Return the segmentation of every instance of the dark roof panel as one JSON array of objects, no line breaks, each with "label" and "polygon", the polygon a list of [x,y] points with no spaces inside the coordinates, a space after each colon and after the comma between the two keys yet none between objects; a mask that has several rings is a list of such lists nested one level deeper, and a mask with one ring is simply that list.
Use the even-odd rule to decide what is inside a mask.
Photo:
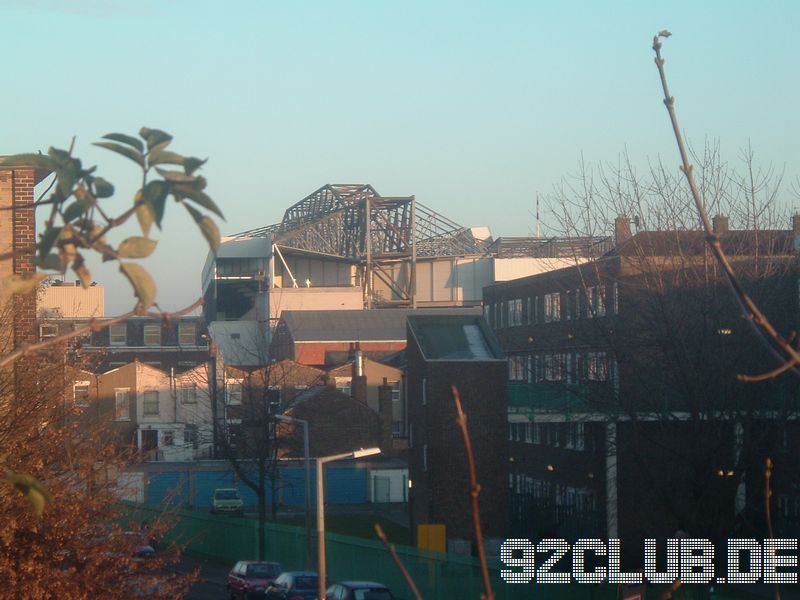
[{"label": "dark roof panel", "polygon": [[482,316],[472,316],[446,315],[439,316],[427,315],[425,316],[409,316],[408,320],[411,331],[425,358],[429,360],[479,361],[504,360],[504,355]]},{"label": "dark roof panel", "polygon": [[287,310],[282,313],[282,319],[290,331],[295,342],[313,342],[400,341],[406,341],[406,319],[408,315],[417,314],[450,315],[459,314],[475,316],[481,314],[481,308],[449,308],[447,309],[383,309],[361,310],[319,310],[299,311]]}]

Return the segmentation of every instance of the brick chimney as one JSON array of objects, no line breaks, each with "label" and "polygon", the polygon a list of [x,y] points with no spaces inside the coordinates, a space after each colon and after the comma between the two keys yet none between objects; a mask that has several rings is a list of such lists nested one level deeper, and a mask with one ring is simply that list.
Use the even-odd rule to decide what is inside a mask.
[{"label": "brick chimney", "polygon": [[729,218],[724,215],[716,215],[712,220],[713,233],[718,234],[726,232],[729,230]]},{"label": "brick chimney", "polygon": [[351,393],[352,398],[366,405],[367,403],[367,379],[364,371],[363,354],[358,343],[355,344],[354,357],[352,365]]},{"label": "brick chimney", "polygon": [[614,240],[615,246],[619,246],[628,240],[632,237],[631,228],[631,219],[625,215],[620,215],[615,219],[614,226]]},{"label": "brick chimney", "polygon": [[392,393],[393,387],[387,383],[387,378],[383,378],[383,382],[378,389],[378,396],[380,423],[380,447],[383,455],[392,453],[393,448],[393,438],[392,434],[393,412]]}]

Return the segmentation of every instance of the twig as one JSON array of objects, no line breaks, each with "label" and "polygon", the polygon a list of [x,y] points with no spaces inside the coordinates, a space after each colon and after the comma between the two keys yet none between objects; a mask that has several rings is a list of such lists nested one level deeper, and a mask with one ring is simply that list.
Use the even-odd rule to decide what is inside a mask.
[{"label": "twig", "polygon": [[459,389],[453,384],[451,388],[457,414],[457,422],[461,431],[468,462],[471,491],[472,518],[477,548],[484,588],[484,593],[481,597],[482,600],[493,600],[495,596],[491,584],[487,567],[479,509],[478,498],[481,488],[477,481],[474,457],[467,427],[467,418],[462,409]]},{"label": "twig", "polygon": [[[765,345],[781,363],[792,363],[787,369],[791,368],[795,374],[800,375],[794,366],[800,362],[800,355],[786,338],[780,335],[769,320],[745,291],[735,274],[732,266],[722,249],[720,239],[714,232],[693,174],[693,168],[689,161],[688,153],[682,138],[674,106],[675,101],[669,92],[664,67],[664,61],[660,51],[662,44],[659,37],[666,38],[671,34],[667,31],[663,31],[653,37],[653,49],[656,55],[655,62],[659,71],[664,97],[664,103],[668,111],[682,162],[681,169],[689,184],[694,203],[706,234],[706,240],[713,254],[725,273],[728,282],[740,305],[742,312]],[[786,356],[781,355],[764,336],[765,333]]]},{"label": "twig", "polygon": [[203,304],[204,299],[200,298],[190,305],[177,311],[169,313],[156,313],[141,310],[139,306],[133,310],[109,319],[90,319],[87,324],[70,332],[36,343],[23,345],[0,359],[0,368],[12,363],[22,356],[39,351],[85,334],[94,332],[124,321],[131,317],[138,315],[159,318],[166,321],[189,313]]},{"label": "twig", "polygon": [[395,563],[405,579],[411,590],[417,600],[424,600],[418,589],[415,582],[397,553],[394,544],[390,543],[381,526],[377,522],[374,525],[377,537],[382,541],[384,545],[390,553]]},{"label": "twig", "polygon": [[[765,511],[769,540],[774,537],[771,514],[771,498],[772,494],[771,489],[771,480],[773,465],[771,458],[767,456],[765,467]],[[780,600],[781,596],[777,582],[775,585],[775,600]]]}]

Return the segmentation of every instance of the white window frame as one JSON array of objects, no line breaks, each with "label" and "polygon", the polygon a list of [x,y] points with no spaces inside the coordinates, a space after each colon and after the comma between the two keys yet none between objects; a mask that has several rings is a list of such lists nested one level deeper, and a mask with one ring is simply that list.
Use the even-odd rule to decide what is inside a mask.
[{"label": "white window frame", "polygon": [[561,321],[561,296],[560,292],[556,292],[552,293],[544,294],[544,321],[545,323]]},{"label": "white window frame", "polygon": [[237,406],[242,404],[243,388],[243,379],[231,379],[226,382],[226,402],[228,406]]},{"label": "white window frame", "polygon": [[180,402],[182,405],[195,404],[197,403],[197,384],[194,382],[184,382],[180,384],[179,392],[180,396]]},{"label": "white window frame", "polygon": [[[178,322],[178,342],[179,346],[196,346],[197,326],[195,322]],[[187,337],[187,341],[183,339]]]},{"label": "white window frame", "polygon": [[130,412],[130,388],[114,388],[115,400],[115,421],[131,421]]},{"label": "white window frame", "polygon": [[[162,329],[160,324],[147,323],[143,327],[143,346],[162,346]],[[156,335],[157,337],[157,343],[152,343]],[[148,340],[149,336],[151,339],[149,343]]]},{"label": "white window frame", "polygon": [[58,334],[58,326],[55,324],[45,323],[40,325],[39,330],[39,338],[43,340],[55,338]]},{"label": "white window frame", "polygon": [[[91,381],[85,380],[78,381],[74,381],[73,386],[73,401],[75,406],[82,407],[87,407],[90,405]],[[85,396],[81,396],[81,401],[79,401],[78,388],[85,388],[86,393]]]},{"label": "white window frame", "polygon": [[123,346],[127,345],[127,323],[124,322],[111,325],[109,328],[109,346]]}]

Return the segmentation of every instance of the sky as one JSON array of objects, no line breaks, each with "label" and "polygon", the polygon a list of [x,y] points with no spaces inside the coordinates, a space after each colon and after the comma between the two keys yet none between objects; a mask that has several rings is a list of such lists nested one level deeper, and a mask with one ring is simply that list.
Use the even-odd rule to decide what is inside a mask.
[{"label": "sky", "polygon": [[[618,2],[574,1],[343,1],[0,0],[0,56],[4,56],[0,92],[0,155],[68,147],[75,135],[75,154],[116,185],[119,213],[132,202],[137,180],[133,162],[90,145],[108,132],[135,133],[142,126],[166,130],[175,137],[171,150],[210,159],[201,172],[210,181],[207,190],[224,211],[223,235],[279,222],[285,209],[326,183],[370,183],[383,195],[415,195],[418,201],[464,226],[489,225],[495,237],[528,235],[536,229],[532,214],[537,193],[545,195],[575,170],[582,156],[589,163],[615,162],[625,150],[639,166],[659,156],[677,169],[678,159],[653,59],[652,36],[663,28],[673,32],[662,50],[682,129],[690,141],[716,140],[731,162],[750,143],[760,164],[771,164],[793,181],[798,173],[799,81],[793,46],[800,17],[800,3],[791,1]],[[143,263],[156,279],[160,307],[172,311],[198,299],[207,246],[187,214],[173,204],[169,209],[155,254]],[[113,266],[91,265],[93,277],[106,287],[106,314],[127,311],[134,304],[129,288]],[[133,225],[111,240],[137,234]]]}]

